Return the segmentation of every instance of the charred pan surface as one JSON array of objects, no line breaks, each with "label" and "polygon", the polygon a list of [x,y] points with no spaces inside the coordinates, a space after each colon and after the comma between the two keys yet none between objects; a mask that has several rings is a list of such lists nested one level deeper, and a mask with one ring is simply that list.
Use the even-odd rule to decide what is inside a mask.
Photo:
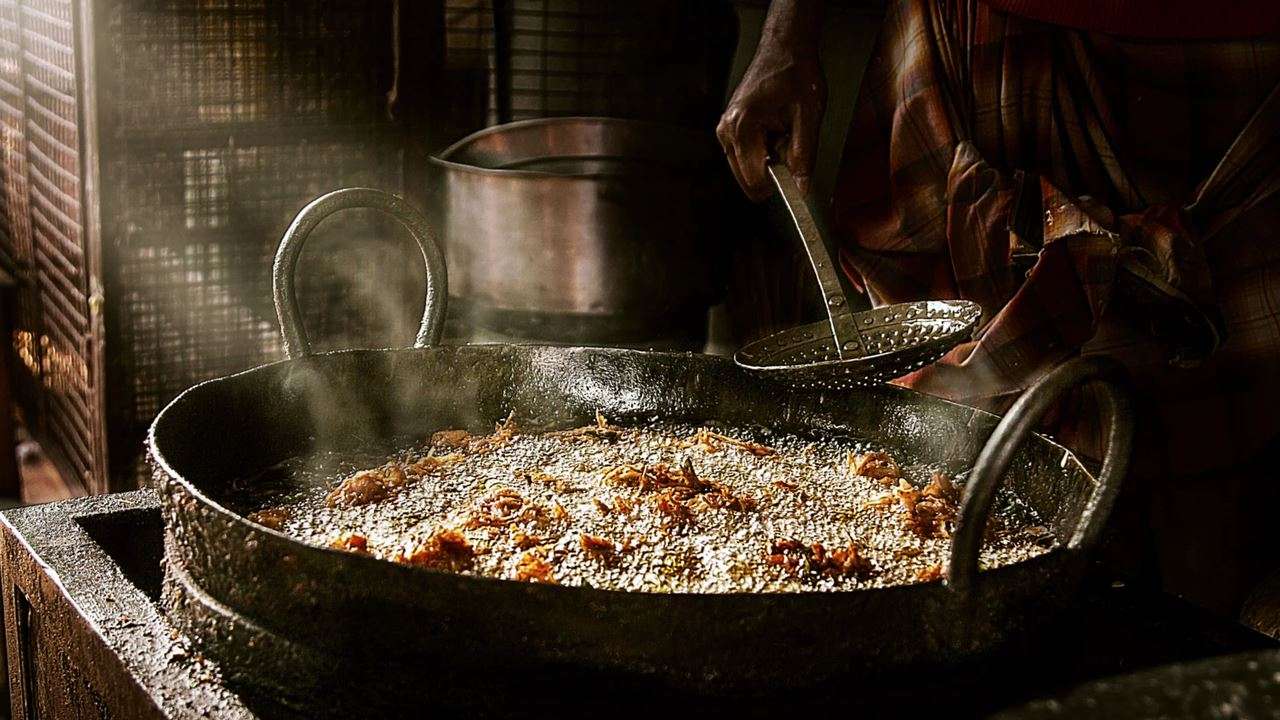
[{"label": "charred pan surface", "polygon": [[[1083,564],[1078,554],[1055,548],[1033,559],[983,572],[969,595],[960,596],[941,583],[823,593],[652,594],[490,579],[406,567],[354,553],[308,545],[242,517],[244,492],[231,479],[319,449],[341,452],[396,445],[442,429],[475,428],[514,412],[514,421],[528,430],[559,430],[591,424],[597,410],[620,421],[650,418],[721,426],[760,425],[784,432],[842,432],[933,459],[955,472],[972,459],[994,424],[994,417],[891,387],[868,388],[841,399],[769,386],[719,358],[616,350],[480,346],[399,351],[349,351],[283,362],[198,386],[171,403],[154,424],[150,443],[166,517],[167,610],[236,681],[267,694],[289,687],[288,702],[317,704],[326,682],[358,688],[363,711],[404,711],[429,692],[414,670],[444,652],[458,671],[531,662],[566,662],[660,677],[666,683],[747,693],[810,685],[839,672],[859,672],[868,677],[917,664],[955,661],[987,647],[1028,622],[1044,621],[1070,592]],[[1068,537],[1093,480],[1071,455],[1038,437],[1020,453],[1010,485],[1057,537]],[[330,705],[312,709],[332,715],[345,708]]]}]

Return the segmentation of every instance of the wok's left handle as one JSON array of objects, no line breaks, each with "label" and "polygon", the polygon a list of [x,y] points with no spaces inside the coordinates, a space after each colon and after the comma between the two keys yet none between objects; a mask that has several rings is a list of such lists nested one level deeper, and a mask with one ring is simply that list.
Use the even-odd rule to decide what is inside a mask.
[{"label": "wok's left handle", "polygon": [[347,188],[331,192],[314,200],[301,210],[286,231],[277,250],[273,265],[273,294],[287,358],[294,358],[311,354],[312,346],[303,326],[294,285],[294,272],[306,239],[320,223],[334,213],[347,209],[366,208],[383,211],[395,218],[407,229],[420,249],[426,268],[426,287],[425,304],[420,325],[413,347],[419,348],[438,343],[442,334],[447,307],[447,275],[445,259],[434,234],[423,215],[402,199],[392,194],[372,188]]},{"label": "wok's left handle", "polygon": [[1086,503],[1067,547],[1074,550],[1090,546],[1097,540],[1108,517],[1129,464],[1134,427],[1132,401],[1122,365],[1109,358],[1095,356],[1070,360],[1051,371],[1024,392],[998,424],[977,458],[965,488],[954,534],[947,575],[947,584],[958,592],[967,593],[975,583],[979,572],[979,552],[997,488],[1015,454],[1047,411],[1069,390],[1080,385],[1095,385],[1099,390],[1104,412],[1109,422],[1106,453],[1093,491]]}]

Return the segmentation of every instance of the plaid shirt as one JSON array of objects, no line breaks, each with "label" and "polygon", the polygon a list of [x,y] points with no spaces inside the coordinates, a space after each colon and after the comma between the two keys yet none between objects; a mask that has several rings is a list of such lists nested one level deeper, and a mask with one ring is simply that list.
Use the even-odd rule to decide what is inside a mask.
[{"label": "plaid shirt", "polygon": [[[1280,156],[1268,144],[1280,131],[1273,123],[1251,165],[1204,184],[1233,140],[1280,80],[1280,39],[1179,42],[1134,41],[1042,24],[997,12],[974,0],[899,0],[892,3],[858,103],[830,215],[846,272],[877,304],[925,298],[967,298],[984,307],[984,324],[977,340],[954,350],[943,362],[899,381],[926,392],[997,410],[1050,368],[1077,353],[1107,353],[1126,363],[1135,379],[1141,414],[1135,472],[1176,474],[1202,472],[1244,460],[1280,433],[1280,242],[1266,241],[1280,229],[1280,195],[1266,195],[1279,184]],[[1193,368],[1171,364],[1172,341],[1149,327],[1156,308],[1138,304],[1120,288],[1121,268],[1138,269],[1168,293],[1171,305],[1222,318],[1226,338],[1213,354]],[[1059,433],[1091,455],[1101,442],[1087,406],[1077,405],[1059,424]],[[1203,213],[1191,217],[1181,208],[1199,197]]]}]

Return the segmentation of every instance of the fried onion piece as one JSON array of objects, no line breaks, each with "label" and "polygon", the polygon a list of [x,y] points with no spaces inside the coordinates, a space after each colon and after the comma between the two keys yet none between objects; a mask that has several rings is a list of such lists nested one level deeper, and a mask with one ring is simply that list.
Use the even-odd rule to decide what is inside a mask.
[{"label": "fried onion piece", "polygon": [[390,496],[392,488],[383,474],[382,469],[375,469],[356,472],[346,478],[326,496],[326,505],[330,507],[355,507],[381,501]]},{"label": "fried onion piece", "polygon": [[437,473],[451,466],[462,462],[465,458],[461,453],[451,453],[444,455],[437,455],[431,454],[418,458],[406,466],[409,470],[418,475],[427,475]]},{"label": "fried onion piece", "polygon": [[545,518],[546,510],[535,503],[529,503],[515,490],[508,488],[498,488],[482,499],[467,521],[466,528],[471,529],[482,527],[503,527],[514,523],[531,521],[540,522]]},{"label": "fried onion piece", "polygon": [[545,558],[542,552],[535,550],[524,553],[516,564],[515,573],[515,579],[526,582],[532,582],[548,584],[556,584],[552,566]]},{"label": "fried onion piece", "polygon": [[577,487],[562,479],[548,473],[540,469],[518,470],[514,473],[516,477],[532,482],[550,487],[558,494],[581,492],[582,488]]},{"label": "fried onion piece", "polygon": [[729,487],[719,483],[708,481],[698,476],[690,460],[686,458],[679,470],[662,463],[647,465],[627,464],[610,469],[603,475],[606,482],[634,487],[642,493],[669,491],[666,496],[669,501],[683,503],[687,509],[721,508],[741,512],[748,512],[756,509],[758,503],[752,498],[735,494]]},{"label": "fried onion piece", "polygon": [[923,538],[945,538],[950,536],[950,529],[954,522],[958,513],[956,501],[950,498],[958,497],[958,490],[952,485],[950,491],[944,491],[937,481],[937,477],[945,477],[938,473],[925,490],[917,490],[905,479],[900,478],[896,495],[904,511],[903,525]]},{"label": "fried onion piece", "polygon": [[920,556],[924,551],[924,549],[916,546],[906,546],[898,549],[894,551],[893,556],[895,560],[901,560],[907,558],[912,558]]},{"label": "fried onion piece", "polygon": [[817,542],[806,544],[794,538],[778,538],[771,543],[766,558],[767,565],[782,567],[787,573],[796,574],[802,572],[822,574],[831,577],[865,577],[874,573],[874,567],[862,552],[862,548],[857,543],[849,543],[846,547],[833,550],[828,550],[823,543]]},{"label": "fried onion piece", "polygon": [[945,575],[941,564],[935,564],[917,571],[916,575],[917,579],[922,582],[930,582],[942,579]]},{"label": "fried onion piece", "polygon": [[359,554],[369,554],[368,545],[368,539],[362,534],[347,531],[349,532],[344,532],[333,539],[330,543],[330,547],[337,549]]},{"label": "fried onion piece", "polygon": [[895,493],[890,492],[882,495],[872,500],[865,502],[862,507],[865,508],[873,508],[880,509],[890,507],[898,503]]},{"label": "fried onion piece", "polygon": [[945,473],[936,471],[931,474],[930,481],[922,491],[923,496],[933,497],[958,506],[961,494],[959,488],[952,482],[952,478]]},{"label": "fried onion piece", "polygon": [[848,457],[848,467],[853,474],[878,480],[885,485],[892,486],[894,480],[901,477],[901,471],[898,465],[891,455],[882,451],[874,451],[866,453],[850,453]]},{"label": "fried onion piece", "polygon": [[695,515],[686,502],[677,496],[673,490],[668,489],[660,491],[651,497],[650,501],[655,512],[663,516],[663,527],[669,529],[675,526],[695,523]]},{"label": "fried onion piece", "polygon": [[602,537],[580,532],[579,537],[580,546],[588,555],[605,562],[611,562],[615,559],[622,548],[612,541]]},{"label": "fried onion piece", "polygon": [[870,574],[874,568],[868,559],[862,555],[860,546],[855,543],[851,543],[844,548],[839,548],[829,551],[820,543],[812,543],[810,547],[810,565],[815,571],[831,577],[858,577]]},{"label": "fried onion piece", "polygon": [[617,442],[622,436],[622,430],[609,424],[603,415],[597,409],[596,414],[596,424],[573,429],[549,433],[550,436],[565,439],[595,439],[610,443]]},{"label": "fried onion piece", "polygon": [[437,530],[425,541],[414,547],[407,547],[400,550],[391,558],[394,562],[432,569],[458,572],[472,567],[476,553],[466,538],[456,530]]},{"label": "fried onion piece", "polygon": [[246,516],[248,520],[268,528],[276,530],[280,530],[288,519],[290,515],[288,508],[267,508],[250,513]]},{"label": "fried onion piece", "polygon": [[468,447],[472,439],[472,435],[467,430],[461,429],[446,429],[433,433],[430,440],[433,447],[442,448],[453,450],[462,450]]},{"label": "fried onion piece", "polygon": [[758,457],[762,457],[775,454],[775,450],[765,445],[749,441],[745,441],[713,431],[707,428],[702,428],[684,443],[688,447],[699,447],[709,453],[719,452],[725,447],[735,447]]},{"label": "fried onion piece", "polygon": [[513,543],[518,549],[527,550],[545,544],[547,540],[539,536],[528,533],[524,529],[515,528],[512,534]]},{"label": "fried onion piece", "polygon": [[451,448],[470,455],[480,455],[506,446],[519,434],[519,430],[514,420],[514,410],[505,419],[495,424],[494,432],[484,436],[477,436],[471,435],[465,431],[455,430],[444,431],[447,435],[436,434],[432,436],[433,444],[438,436],[445,442],[442,446]]}]

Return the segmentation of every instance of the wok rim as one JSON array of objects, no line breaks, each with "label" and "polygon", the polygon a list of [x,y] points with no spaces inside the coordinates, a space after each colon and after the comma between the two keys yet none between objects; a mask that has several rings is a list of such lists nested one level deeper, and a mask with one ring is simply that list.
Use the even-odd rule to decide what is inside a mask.
[{"label": "wok rim", "polygon": [[[240,529],[285,541],[297,552],[318,552],[343,562],[375,562],[379,568],[418,573],[464,583],[506,584],[523,592],[594,596],[604,593],[609,596],[650,599],[661,598],[677,602],[711,602],[740,600],[747,597],[772,599],[792,597],[815,599],[859,596],[880,591],[909,591],[913,589],[949,589],[943,579],[894,585],[823,591],[808,590],[791,592],[766,591],[696,592],[668,592],[619,590],[589,586],[526,582],[505,578],[459,573],[404,565],[381,559],[305,542],[286,533],[255,523],[212,498],[184,475],[175,471],[158,446],[156,432],[170,412],[198,392],[209,392],[209,388],[286,365],[343,355],[396,353],[426,353],[463,348],[500,350],[514,348],[525,351],[580,352],[632,355],[640,354],[673,357],[687,357],[698,353],[635,350],[627,348],[493,343],[489,344],[440,345],[417,348],[352,348],[314,353],[302,357],[276,360],[228,375],[202,381],[181,392],[157,414],[147,432],[146,447],[149,459],[188,495]],[[979,578],[1007,574],[1078,553],[1055,536],[1055,544],[1035,557],[980,570]],[[1097,476],[1073,451],[1037,431],[1030,438],[1064,454],[1062,464],[1073,463],[1086,481],[1096,486]],[[995,419],[1002,417],[984,410],[887,383],[879,383],[891,392],[916,396]],[[161,507],[171,504],[167,493],[161,493]],[[733,359],[707,355],[732,366]],[[199,586],[199,580],[188,571],[188,575]]]}]

